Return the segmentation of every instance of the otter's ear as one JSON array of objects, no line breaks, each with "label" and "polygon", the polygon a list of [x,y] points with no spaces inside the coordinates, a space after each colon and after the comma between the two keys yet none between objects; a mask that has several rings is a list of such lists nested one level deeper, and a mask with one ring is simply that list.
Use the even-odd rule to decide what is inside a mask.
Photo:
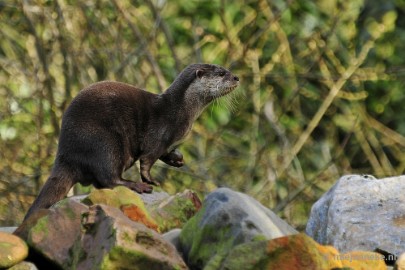
[{"label": "otter's ear", "polygon": [[196,77],[200,78],[204,75],[204,71],[200,69],[198,69],[194,72],[196,72]]}]

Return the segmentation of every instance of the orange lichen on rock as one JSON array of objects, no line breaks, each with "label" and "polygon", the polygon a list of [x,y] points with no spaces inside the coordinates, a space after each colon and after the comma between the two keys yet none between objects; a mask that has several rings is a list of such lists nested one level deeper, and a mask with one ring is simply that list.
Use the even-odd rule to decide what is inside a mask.
[{"label": "orange lichen on rock", "polygon": [[151,218],[147,216],[143,209],[135,205],[131,204],[132,205],[126,205],[121,207],[121,211],[129,218],[134,221],[142,223],[149,228],[159,232],[158,227],[158,226]]},{"label": "orange lichen on rock", "polygon": [[269,258],[266,269],[320,269],[329,269],[342,267],[342,264],[338,261],[328,259],[331,255],[339,253],[333,247],[321,246],[308,236],[304,234],[297,234],[295,235],[277,238],[269,241],[267,250]]}]

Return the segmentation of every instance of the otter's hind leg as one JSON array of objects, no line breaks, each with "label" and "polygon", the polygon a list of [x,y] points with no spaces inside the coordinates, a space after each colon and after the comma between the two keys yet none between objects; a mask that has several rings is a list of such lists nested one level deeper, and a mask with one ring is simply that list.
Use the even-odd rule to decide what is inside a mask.
[{"label": "otter's hind leg", "polygon": [[150,173],[151,168],[158,158],[156,156],[156,158],[152,156],[144,156],[139,159],[140,161],[140,172],[142,181],[148,184],[151,184],[156,186],[160,186],[159,182],[154,179],[153,178]]},{"label": "otter's hind leg", "polygon": [[136,182],[128,180],[122,178],[121,174],[124,169],[125,164],[116,159],[110,159],[103,162],[104,166],[100,166],[97,164],[93,165],[92,169],[92,173],[95,178],[93,185],[98,188],[113,188],[120,185],[128,187],[130,189],[135,191],[139,193],[151,193],[153,189],[151,186],[143,182]]},{"label": "otter's hind leg", "polygon": [[113,188],[120,185],[125,186],[132,190],[136,191],[138,193],[151,193],[153,189],[152,186],[148,185],[147,183],[141,182],[136,182],[124,179],[117,173],[113,173],[104,171],[105,172],[99,172],[95,175],[96,179],[96,181],[92,184],[97,188]]},{"label": "otter's hind leg", "polygon": [[108,182],[108,186],[105,187],[109,188],[113,188],[120,185],[125,186],[132,190],[136,191],[138,193],[151,193],[153,189],[153,187],[143,182],[136,182],[128,180],[121,178],[117,178],[107,181]]}]

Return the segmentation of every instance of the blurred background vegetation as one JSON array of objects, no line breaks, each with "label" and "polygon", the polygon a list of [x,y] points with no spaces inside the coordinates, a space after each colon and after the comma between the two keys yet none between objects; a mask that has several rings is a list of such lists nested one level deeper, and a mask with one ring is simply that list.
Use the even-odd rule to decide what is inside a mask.
[{"label": "blurred background vegetation", "polygon": [[[100,80],[116,80],[126,82],[156,93],[164,91],[184,67],[195,62],[215,63],[230,68],[242,81],[230,107],[223,101],[209,107],[194,125],[193,132],[181,147],[187,165],[180,169],[169,168],[158,161],[151,173],[163,183],[163,189],[171,193],[189,188],[196,190],[201,196],[221,185],[247,193],[274,210],[299,230],[304,227],[312,204],[342,175],[357,173],[382,177],[403,174],[405,166],[405,90],[405,0],[318,0],[312,1],[276,0],[216,1],[178,0],[101,0],[3,1],[0,7],[0,226],[18,224],[49,174],[55,156],[63,111],[81,88]],[[128,178],[140,180],[135,166],[127,172]]]}]

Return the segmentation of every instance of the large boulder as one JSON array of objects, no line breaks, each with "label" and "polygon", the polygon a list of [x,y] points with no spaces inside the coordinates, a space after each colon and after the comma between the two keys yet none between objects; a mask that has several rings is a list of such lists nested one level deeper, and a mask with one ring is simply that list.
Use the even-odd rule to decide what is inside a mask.
[{"label": "large boulder", "polygon": [[365,250],[372,251],[378,249],[399,256],[405,249],[405,176],[387,178],[378,180],[371,176],[350,175],[343,177],[325,194],[313,205],[308,223],[307,222],[306,233],[321,244],[332,245],[338,249],[342,253],[355,250]]},{"label": "large boulder", "polygon": [[329,257],[333,257],[338,255],[338,251],[332,247],[322,247],[309,237],[303,234],[297,234],[269,240],[253,241],[235,246],[225,257],[216,256],[215,259],[210,260],[208,265],[203,270],[224,270],[228,269],[237,270],[270,270],[274,269],[281,270],[298,270],[305,269],[320,270],[338,268],[342,267],[341,261],[335,260],[328,260]]},{"label": "large boulder", "polygon": [[[89,204],[102,201],[103,204],[86,205],[77,200],[65,199],[55,205],[50,209],[38,211],[28,218],[16,232],[27,241],[34,254],[30,259],[35,262],[44,265],[44,258],[51,268],[74,269],[188,269],[173,245],[168,242],[154,230],[147,227],[140,222],[146,221],[146,225],[150,226],[150,221],[146,214],[138,206],[140,201],[125,198],[121,196],[125,190],[104,191],[102,190],[95,193],[85,201]],[[134,216],[141,217],[138,222],[134,222]],[[118,197],[116,200],[110,197]]]},{"label": "large boulder", "polygon": [[244,194],[233,191],[227,188],[219,188],[207,196],[200,211],[186,223],[180,235],[180,246],[188,264],[193,269],[202,269],[211,259],[218,260],[217,256],[225,256],[235,246],[243,243],[267,239],[272,239],[297,233],[295,229],[279,218],[273,212],[266,208],[254,199]]},{"label": "large boulder", "polygon": [[38,256],[34,256],[31,260],[38,261],[45,259],[46,261],[53,262],[60,267],[64,269],[73,269],[80,257],[80,251],[76,245],[76,243],[81,241],[82,235],[82,228],[81,223],[83,214],[89,211],[88,206],[72,200],[66,199],[60,202],[51,209],[41,210],[35,213],[31,216],[18,228],[17,233],[26,241],[29,246]]},{"label": "large boulder", "polygon": [[231,250],[225,258],[216,257],[216,260],[212,259],[207,266],[205,266],[204,270],[269,270],[277,269],[278,270],[300,270],[304,269],[319,270],[329,269],[386,270],[385,264],[383,260],[374,258],[380,258],[380,254],[369,252],[355,252],[342,255],[332,246],[323,246],[319,244],[305,234],[300,233],[295,235],[286,236],[270,240],[253,241],[238,245]]},{"label": "large boulder", "polygon": [[130,220],[118,209],[104,205],[95,205],[90,207],[90,211],[85,222],[86,231],[81,242],[83,256],[81,260],[77,265],[77,269],[91,269],[96,265],[100,265],[99,269],[145,269],[174,270],[187,269],[187,267],[173,245],[165,241],[161,235],[141,224]]}]

